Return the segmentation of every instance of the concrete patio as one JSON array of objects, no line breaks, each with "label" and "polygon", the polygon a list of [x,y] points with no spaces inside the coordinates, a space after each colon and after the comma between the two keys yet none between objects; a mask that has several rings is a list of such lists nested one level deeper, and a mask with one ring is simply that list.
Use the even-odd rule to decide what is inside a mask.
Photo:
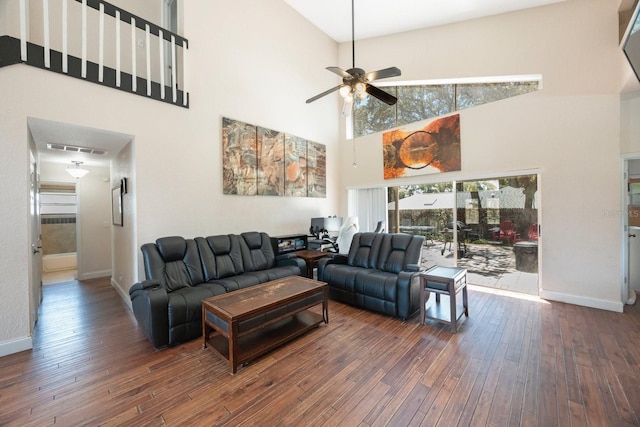
[{"label": "concrete patio", "polygon": [[[516,270],[515,256],[512,247],[498,244],[488,243],[486,244],[467,244],[467,251],[465,256],[458,259],[458,266],[467,269],[467,279],[469,284],[534,295],[538,295],[538,274],[524,272]],[[429,241],[423,250],[422,259],[422,265],[427,268],[437,265],[444,266],[454,266],[454,255],[449,249],[449,243],[443,254],[444,243],[436,240],[435,242]]]}]

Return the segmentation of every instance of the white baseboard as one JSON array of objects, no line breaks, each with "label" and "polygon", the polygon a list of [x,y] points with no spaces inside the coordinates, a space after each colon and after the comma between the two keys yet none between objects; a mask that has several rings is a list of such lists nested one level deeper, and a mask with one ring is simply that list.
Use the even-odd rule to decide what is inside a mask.
[{"label": "white baseboard", "polygon": [[16,353],[23,351],[33,349],[33,343],[31,337],[25,337],[15,340],[11,341],[7,341],[0,343],[0,357]]},{"label": "white baseboard", "polygon": [[122,289],[122,288],[118,282],[112,277],[111,280],[111,284],[129,308],[131,310],[132,310],[132,306],[130,297],[128,292],[128,288],[127,290]]},{"label": "white baseboard", "polygon": [[614,301],[597,299],[550,291],[546,291],[541,289],[539,293],[540,298],[548,300],[556,301],[605,310],[617,312],[623,312],[624,304],[620,301]]},{"label": "white baseboard", "polygon": [[81,275],[79,275],[78,280],[87,280],[105,277],[107,277],[111,275],[111,270],[102,270],[104,271],[99,271],[84,273]]}]

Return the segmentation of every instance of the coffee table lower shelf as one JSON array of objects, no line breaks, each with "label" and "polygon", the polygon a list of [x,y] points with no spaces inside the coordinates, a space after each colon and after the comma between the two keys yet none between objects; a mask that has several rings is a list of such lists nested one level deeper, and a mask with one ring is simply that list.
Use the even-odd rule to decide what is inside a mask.
[{"label": "coffee table lower shelf", "polygon": [[205,338],[205,346],[210,346],[212,350],[224,360],[230,363],[232,373],[236,372],[238,366],[244,364],[297,337],[318,326],[325,321],[323,315],[306,310],[251,331],[238,337],[235,346],[235,361],[230,360],[229,349],[229,338],[214,330],[209,329]]}]

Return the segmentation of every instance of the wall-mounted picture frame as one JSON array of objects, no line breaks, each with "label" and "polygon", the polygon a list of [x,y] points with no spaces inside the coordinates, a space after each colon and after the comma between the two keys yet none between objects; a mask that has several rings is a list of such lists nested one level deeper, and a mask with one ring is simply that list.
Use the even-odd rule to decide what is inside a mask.
[{"label": "wall-mounted picture frame", "polygon": [[123,226],[123,220],[122,197],[122,191],[121,186],[117,186],[112,189],[112,224],[116,226]]}]

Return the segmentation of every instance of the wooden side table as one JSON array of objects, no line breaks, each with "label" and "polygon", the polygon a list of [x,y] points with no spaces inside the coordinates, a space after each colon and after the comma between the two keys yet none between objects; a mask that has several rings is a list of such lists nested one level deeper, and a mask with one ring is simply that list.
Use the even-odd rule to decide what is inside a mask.
[{"label": "wooden side table", "polygon": [[318,260],[328,256],[329,255],[325,252],[313,250],[302,250],[294,252],[296,256],[304,260],[306,264],[307,270],[307,277],[313,280],[313,272]]},{"label": "wooden side table", "polygon": [[[420,298],[421,309],[420,316],[421,325],[425,323],[425,319],[430,319],[450,324],[454,333],[457,332],[457,324],[463,313],[468,318],[468,301],[466,276],[467,272],[465,268],[451,267],[443,267],[437,266],[421,273]],[[441,293],[449,296],[450,304],[448,316],[439,307]],[[436,306],[425,309],[429,291],[436,294]],[[463,299],[463,311],[458,315],[457,310],[456,295],[462,291]]]}]

